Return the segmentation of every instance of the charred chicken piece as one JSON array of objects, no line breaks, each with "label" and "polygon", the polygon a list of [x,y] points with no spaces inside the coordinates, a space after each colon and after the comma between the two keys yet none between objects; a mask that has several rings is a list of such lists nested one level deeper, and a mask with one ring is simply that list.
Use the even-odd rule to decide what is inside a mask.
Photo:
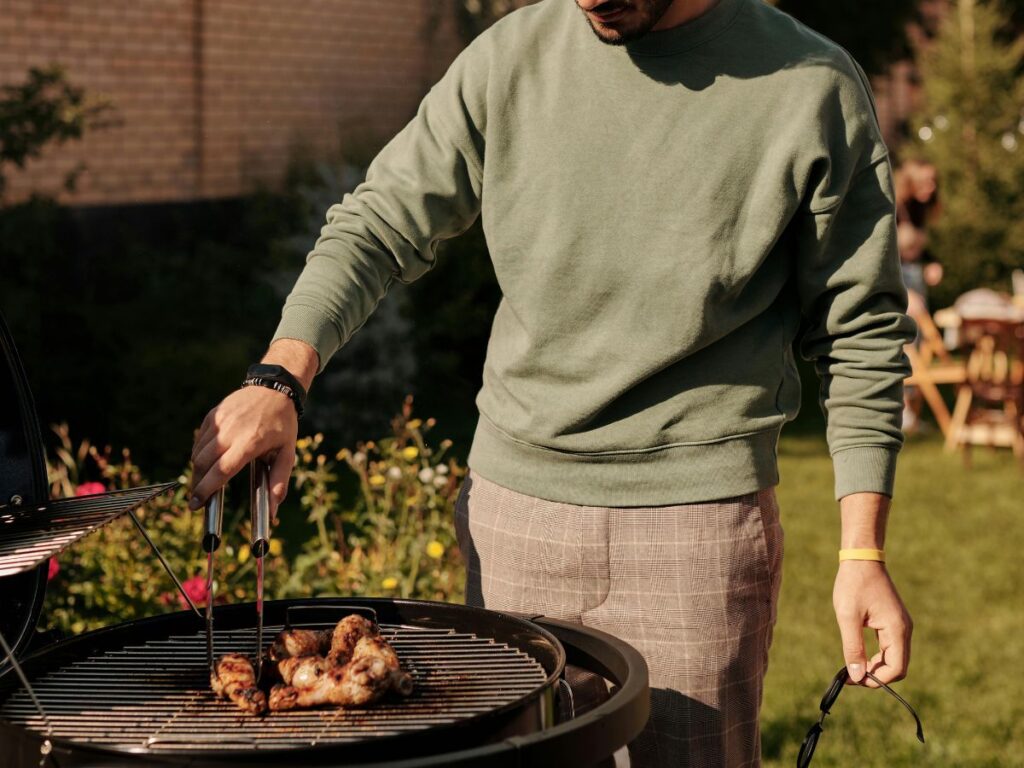
[{"label": "charred chicken piece", "polygon": [[333,664],[339,666],[346,664],[351,660],[357,644],[362,638],[376,636],[380,633],[377,625],[357,613],[345,617],[338,622],[332,633],[330,644],[330,650],[326,657]]},{"label": "charred chicken piece", "polygon": [[324,655],[331,649],[332,637],[332,630],[285,629],[279,633],[270,647],[268,654],[270,659],[276,661],[287,658]]},{"label": "charred chicken piece", "polygon": [[[270,693],[269,707],[273,711],[330,704],[353,707],[371,703],[393,690],[402,695],[410,695],[413,687],[412,677],[402,669],[397,655],[389,643],[376,633],[376,628],[370,624],[374,634],[364,634],[352,645],[350,662],[342,665],[336,665],[318,656],[284,659],[277,663],[279,673],[286,684],[274,686]],[[357,632],[368,628],[360,622],[349,622],[343,630],[346,642]]]},{"label": "charred chicken piece", "polygon": [[378,635],[362,637],[357,643],[353,652],[353,661],[369,658],[378,659],[384,662],[387,669],[391,689],[404,696],[411,694],[413,686],[413,681],[411,676],[401,668],[398,657],[392,646],[384,639]]},{"label": "charred chicken piece", "polygon": [[242,710],[255,714],[261,714],[267,710],[267,698],[263,691],[257,687],[255,670],[251,661],[242,654],[232,653],[223,655],[215,664],[215,671],[211,678],[211,686],[216,694],[232,701]]},{"label": "charred chicken piece", "polygon": [[318,677],[313,685],[306,687],[294,685],[277,685],[270,691],[269,704],[271,710],[278,711],[302,707],[313,707],[329,704],[345,706],[360,706],[376,700],[392,686],[391,674],[382,658],[369,656],[354,660],[340,667],[329,667],[326,672]]},{"label": "charred chicken piece", "polygon": [[312,688],[319,684],[319,680],[331,667],[324,657],[317,655],[312,656],[292,657],[283,659],[277,662],[277,669],[280,677],[284,684],[301,688]]}]

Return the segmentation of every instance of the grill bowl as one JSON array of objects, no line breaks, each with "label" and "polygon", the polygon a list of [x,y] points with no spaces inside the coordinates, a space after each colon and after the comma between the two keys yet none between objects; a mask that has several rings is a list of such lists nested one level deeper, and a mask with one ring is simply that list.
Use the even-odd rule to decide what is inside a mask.
[{"label": "grill bowl", "polygon": [[[170,762],[210,761],[281,762],[287,760],[349,764],[434,754],[539,731],[554,724],[554,696],[566,659],[561,643],[547,630],[515,616],[453,604],[398,600],[323,598],[314,600],[271,601],[265,604],[267,626],[273,631],[285,622],[289,609],[295,626],[328,626],[353,609],[374,609],[384,634],[393,640],[401,659],[415,678],[416,690],[408,699],[388,699],[368,709],[329,709],[271,713],[262,719],[240,712],[232,703],[216,699],[208,687],[203,624],[192,612],[180,612],[112,626],[58,643],[21,660],[49,718],[53,751],[112,758],[132,756]],[[0,677],[0,732],[4,741],[41,744],[46,738],[46,725],[10,671]],[[216,608],[217,652],[255,652],[254,604],[239,604]]]}]

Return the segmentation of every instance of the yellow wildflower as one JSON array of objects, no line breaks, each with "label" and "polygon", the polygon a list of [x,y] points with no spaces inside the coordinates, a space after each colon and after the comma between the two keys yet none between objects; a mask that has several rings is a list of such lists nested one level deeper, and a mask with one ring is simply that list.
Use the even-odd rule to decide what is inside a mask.
[{"label": "yellow wildflower", "polygon": [[349,454],[348,449],[341,449],[336,455],[336,460],[340,461],[345,459]]},{"label": "yellow wildflower", "polygon": [[411,420],[406,424],[409,429],[416,429],[420,427],[422,422],[419,418]]},{"label": "yellow wildflower", "polygon": [[384,485],[386,483],[386,479],[383,475],[379,474],[374,474],[369,477],[369,485],[377,487]]},{"label": "yellow wildflower", "polygon": [[426,548],[426,552],[428,556],[434,559],[440,559],[443,557],[445,549],[441,542],[434,540],[427,544]]},{"label": "yellow wildflower", "polygon": [[273,556],[280,556],[283,551],[283,547],[282,542],[278,539],[271,539],[269,546],[269,553]]},{"label": "yellow wildflower", "polygon": [[391,590],[395,589],[398,585],[398,579],[394,577],[388,577],[382,580],[382,588],[386,590]]},{"label": "yellow wildflower", "polygon": [[316,433],[314,439],[317,444],[321,443],[324,439],[324,435],[321,433]]},{"label": "yellow wildflower", "polygon": [[403,458],[410,461],[416,459],[419,454],[418,448],[415,446],[407,446],[402,450],[402,454]]},{"label": "yellow wildflower", "polygon": [[306,437],[298,440],[296,444],[297,450],[304,451],[311,445],[312,441],[310,438]]},{"label": "yellow wildflower", "polygon": [[244,564],[249,558],[251,554],[250,548],[246,546],[241,546],[239,550],[237,558],[239,563]]}]

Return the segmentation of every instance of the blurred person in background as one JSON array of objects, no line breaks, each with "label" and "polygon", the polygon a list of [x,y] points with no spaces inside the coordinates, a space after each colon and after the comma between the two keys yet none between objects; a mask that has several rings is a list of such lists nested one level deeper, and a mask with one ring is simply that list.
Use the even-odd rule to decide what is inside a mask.
[{"label": "blurred person in background", "polygon": [[[928,226],[940,212],[937,171],[933,164],[917,159],[908,159],[897,168],[894,175],[894,186],[896,201],[897,239],[903,278],[908,294],[908,314],[918,320],[930,312],[928,301],[928,288],[939,284],[943,276],[943,267],[928,248]],[[926,430],[926,424],[919,419],[922,397],[917,387],[906,387],[904,394],[903,429],[907,433]],[[920,343],[920,337],[914,343]]]},{"label": "blurred person in background", "polygon": [[909,159],[901,164],[894,173],[894,182],[901,265],[905,283],[910,293],[909,314],[926,310],[928,288],[940,284],[943,274],[942,265],[928,248],[928,226],[941,212],[938,190],[937,169],[930,163],[916,159]]},{"label": "blurred person in background", "polygon": [[[844,50],[760,0],[543,0],[510,13],[473,40],[425,97],[412,121],[374,158],[364,182],[334,206],[285,305],[258,383],[230,394],[204,419],[194,446],[193,508],[256,457],[269,460],[274,505],[285,496],[294,460],[297,416],[293,403],[372,312],[394,282],[411,282],[433,268],[438,241],[463,233],[480,215],[502,297],[492,326],[467,474],[454,510],[459,546],[467,561],[467,603],[492,609],[530,612],[582,623],[619,636],[642,652],[650,668],[651,718],[629,752],[634,766],[759,766],[759,712],[782,575],[783,533],[775,494],[778,434],[799,409],[801,386],[791,347],[799,331],[802,356],[817,361],[841,522],[840,549],[832,597],[850,683],[876,688],[868,669],[884,682],[902,679],[909,665],[911,621],[881,557],[898,452],[903,379],[910,370],[902,347],[915,335],[899,270],[890,163],[864,72]],[[879,650],[867,657],[863,628],[874,630]]]}]

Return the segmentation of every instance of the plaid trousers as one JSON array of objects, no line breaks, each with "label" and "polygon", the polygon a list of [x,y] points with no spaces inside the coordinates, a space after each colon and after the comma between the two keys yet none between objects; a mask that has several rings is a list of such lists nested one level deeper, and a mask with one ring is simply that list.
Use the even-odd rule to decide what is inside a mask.
[{"label": "plaid trousers", "polygon": [[740,496],[708,502],[648,507],[613,508],[576,505],[537,498],[499,486],[469,469],[455,505],[457,537],[467,566],[467,604],[494,609],[534,613],[591,626],[627,641],[645,657],[650,671],[651,716],[643,733],[628,747],[632,767],[736,768],[760,765],[759,712],[781,581],[783,534],[773,487]]}]

